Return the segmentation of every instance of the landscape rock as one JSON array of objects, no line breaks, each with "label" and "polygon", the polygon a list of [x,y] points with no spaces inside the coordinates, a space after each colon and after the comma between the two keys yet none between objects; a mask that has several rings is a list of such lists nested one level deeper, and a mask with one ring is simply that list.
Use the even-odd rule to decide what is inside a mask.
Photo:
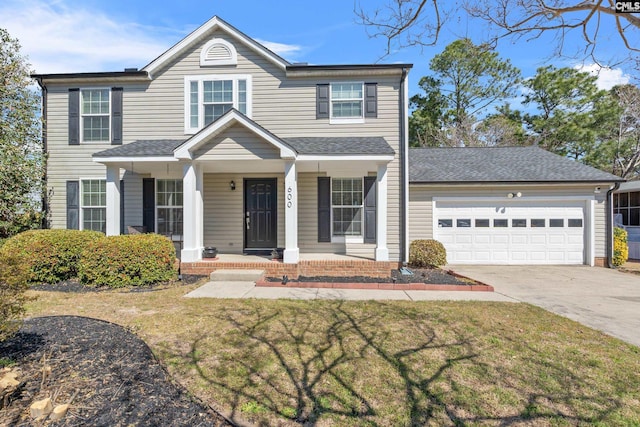
[{"label": "landscape rock", "polygon": [[30,414],[33,419],[37,419],[46,416],[52,412],[53,406],[50,398],[46,398],[35,402],[30,406]]},{"label": "landscape rock", "polygon": [[17,381],[18,374],[16,372],[10,371],[5,371],[5,372],[0,379],[0,391],[18,386],[19,385],[19,381]]},{"label": "landscape rock", "polygon": [[63,404],[61,405],[57,405],[53,410],[49,418],[50,420],[54,421],[58,421],[65,417],[68,410],[70,406],[69,404]]}]

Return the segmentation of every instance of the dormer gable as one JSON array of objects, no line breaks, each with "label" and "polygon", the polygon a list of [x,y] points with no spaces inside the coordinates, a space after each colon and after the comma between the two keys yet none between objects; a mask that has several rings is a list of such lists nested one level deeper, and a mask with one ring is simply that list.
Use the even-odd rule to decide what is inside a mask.
[{"label": "dormer gable", "polygon": [[[237,29],[218,17],[215,16],[144,67],[142,71],[148,72],[151,78],[160,70],[161,70],[182,53],[196,43],[206,40],[207,36],[218,30],[227,34],[233,39],[247,47],[276,65],[284,71],[290,63]],[[203,56],[206,63],[210,61],[216,62],[206,65],[224,65],[219,61],[228,61],[228,64],[233,64],[234,58],[237,63],[236,47],[229,42],[219,38],[215,38],[208,41],[202,50],[200,61],[200,65],[203,66]]]}]

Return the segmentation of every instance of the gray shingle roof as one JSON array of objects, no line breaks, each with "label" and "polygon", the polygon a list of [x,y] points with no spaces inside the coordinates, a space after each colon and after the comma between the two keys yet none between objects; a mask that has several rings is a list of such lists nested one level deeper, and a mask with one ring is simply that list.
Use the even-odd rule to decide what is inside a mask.
[{"label": "gray shingle roof", "polygon": [[293,148],[299,154],[314,155],[395,155],[394,151],[389,145],[384,138],[380,137],[293,137],[282,139]]},{"label": "gray shingle roof", "polygon": [[173,156],[173,150],[182,144],[185,140],[172,140],[166,139],[164,140],[140,140],[127,144],[119,146],[102,151],[93,154],[93,157],[162,157]]},{"label": "gray shingle roof", "polygon": [[527,147],[489,147],[439,148],[412,148],[409,152],[409,181],[417,183],[497,182],[608,182],[623,181],[621,178],[594,168],[533,146]]},{"label": "gray shingle roof", "polygon": [[[298,138],[287,138],[281,139],[290,146],[299,154],[312,155],[393,155],[394,151],[383,137],[302,137]],[[93,157],[99,158],[114,157],[157,157],[174,156],[172,151],[187,140],[139,140],[131,143],[119,146],[95,153]]]}]

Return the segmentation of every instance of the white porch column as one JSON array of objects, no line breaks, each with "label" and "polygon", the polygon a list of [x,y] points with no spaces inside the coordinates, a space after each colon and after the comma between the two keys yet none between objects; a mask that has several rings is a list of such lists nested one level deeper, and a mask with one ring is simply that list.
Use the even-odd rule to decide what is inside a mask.
[{"label": "white porch column", "polygon": [[120,235],[120,208],[120,168],[116,166],[108,165],[106,171],[106,236]]},{"label": "white porch column", "polygon": [[200,248],[200,256],[204,247],[204,202],[203,173],[203,169],[201,165],[196,165],[196,222],[197,226],[196,241],[196,247]]},{"label": "white porch column", "polygon": [[376,194],[377,203],[376,206],[376,238],[377,244],[375,252],[375,261],[389,261],[389,252],[387,246],[387,164],[380,164],[377,171]]},{"label": "white porch column", "polygon": [[297,263],[299,260],[298,235],[298,215],[297,192],[297,174],[295,160],[285,162],[285,247],[283,255],[283,263]]},{"label": "white porch column", "polygon": [[190,163],[184,165],[183,170],[183,248],[181,252],[181,260],[185,262],[193,262],[201,259],[202,246],[200,246],[201,236],[199,236],[200,228],[199,224],[201,220],[202,213],[200,210],[203,204],[198,202],[199,196],[198,188],[203,185],[198,183],[199,179],[201,180],[203,174],[199,174],[196,166]]}]

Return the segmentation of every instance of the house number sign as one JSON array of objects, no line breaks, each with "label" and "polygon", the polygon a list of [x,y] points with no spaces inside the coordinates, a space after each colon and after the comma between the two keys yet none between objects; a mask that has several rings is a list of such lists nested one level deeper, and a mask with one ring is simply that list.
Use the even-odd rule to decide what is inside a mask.
[{"label": "house number sign", "polygon": [[293,196],[292,193],[292,189],[293,188],[289,187],[287,189],[287,208],[291,208],[292,206],[292,200]]}]

